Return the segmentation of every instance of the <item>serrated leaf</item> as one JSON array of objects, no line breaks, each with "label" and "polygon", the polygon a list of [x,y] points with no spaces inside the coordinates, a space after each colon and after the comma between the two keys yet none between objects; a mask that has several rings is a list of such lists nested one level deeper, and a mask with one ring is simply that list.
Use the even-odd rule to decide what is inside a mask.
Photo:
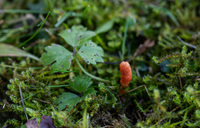
[{"label": "serrated leaf", "polygon": [[20,127],[22,128],[27,128],[25,124]]},{"label": "serrated leaf", "polygon": [[69,86],[77,92],[82,93],[80,92],[85,92],[87,89],[92,83],[90,80],[91,80],[91,78],[86,76],[77,76],[79,77],[75,77],[74,80],[75,81],[70,81]]},{"label": "serrated leaf", "polygon": [[70,52],[62,46],[61,45],[53,44],[52,45],[45,48],[45,49],[47,52],[42,54],[42,55],[41,59],[44,64],[47,65],[52,64],[51,68],[52,67],[55,70],[65,70],[69,69],[71,64],[71,60],[73,59],[72,53]]},{"label": "serrated leaf", "polygon": [[39,59],[39,58],[33,55],[22,50],[11,45],[6,44],[2,43],[0,43],[0,58],[1,56],[5,57],[9,57],[7,56],[14,57],[29,57],[38,61]]},{"label": "serrated leaf", "polygon": [[83,30],[73,27],[74,28],[70,29],[64,31],[60,33],[59,32],[59,36],[60,36],[70,45],[74,47],[77,46],[79,46],[81,42],[87,41],[87,40],[96,35],[95,33],[91,31],[87,31]]},{"label": "serrated leaf", "polygon": [[91,87],[85,92],[84,92],[83,96],[80,98],[83,100],[88,96],[92,95],[96,95],[96,92],[98,91],[94,90],[95,89]]},{"label": "serrated leaf", "polygon": [[91,41],[84,42],[84,43],[79,50],[78,53],[87,64],[96,64],[96,62],[104,62],[102,57],[104,54],[103,49],[95,44],[95,43],[90,40]]},{"label": "serrated leaf", "polygon": [[59,96],[58,99],[56,99],[54,103],[57,104],[59,104],[57,107],[59,111],[60,111],[67,107],[69,112],[80,100],[80,97],[73,93],[67,92],[65,93],[61,93],[63,94]]}]

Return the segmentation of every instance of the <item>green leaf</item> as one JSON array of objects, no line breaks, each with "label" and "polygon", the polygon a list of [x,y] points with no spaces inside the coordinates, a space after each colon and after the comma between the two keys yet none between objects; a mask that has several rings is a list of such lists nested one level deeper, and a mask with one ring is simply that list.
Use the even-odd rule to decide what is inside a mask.
[{"label": "green leaf", "polygon": [[80,49],[79,49],[78,53],[87,64],[96,64],[96,62],[104,62],[102,57],[104,54],[103,49],[95,44],[95,43],[90,40],[91,41],[84,42],[84,43]]},{"label": "green leaf", "polygon": [[114,23],[114,20],[111,20],[107,21],[107,22],[103,24],[94,31],[98,34],[106,32],[112,28]]},{"label": "green leaf", "polygon": [[70,81],[69,86],[77,92],[82,93],[80,92],[85,92],[87,89],[92,83],[90,80],[91,80],[91,78],[86,76],[77,76],[79,77],[74,77],[74,81]]},{"label": "green leaf", "polygon": [[125,50],[126,52],[125,44],[127,36],[127,34],[129,27],[130,27],[135,24],[135,20],[129,17],[126,18],[125,29],[123,39],[122,46],[121,50],[122,48],[122,60],[124,60]]},{"label": "green leaf", "polygon": [[63,94],[59,96],[58,99],[57,98],[54,102],[55,104],[59,104],[57,107],[60,112],[62,110],[67,107],[69,108],[66,110],[70,111],[80,100],[80,97],[73,93],[67,92],[65,93],[61,93]]},{"label": "green leaf", "polygon": [[128,28],[135,24],[135,20],[133,18],[129,17],[126,19],[126,25]]},{"label": "green leaf", "polygon": [[58,34],[68,43],[68,44],[74,47],[77,46],[79,46],[81,42],[87,41],[88,40],[92,37],[96,35],[94,32],[90,31],[83,30],[79,27],[80,28],[76,27],[71,28],[73,29],[69,29],[64,31]]},{"label": "green leaf", "polygon": [[20,127],[22,128],[27,128],[25,124]]},{"label": "green leaf", "polygon": [[73,14],[75,13],[71,11],[70,11],[66,13],[65,13],[61,19],[53,26],[58,27],[59,27],[65,20]]},{"label": "green leaf", "polygon": [[83,100],[88,96],[92,95],[96,95],[96,92],[98,91],[94,90],[95,89],[91,87],[89,88],[88,89],[86,92],[85,91],[82,97],[80,98]]},{"label": "green leaf", "polygon": [[89,113],[87,113],[87,108],[85,108],[83,115],[83,117],[82,126],[80,127],[85,128],[89,128],[90,124],[89,126]]},{"label": "green leaf", "polygon": [[45,48],[45,50],[48,52],[43,54],[42,55],[41,59],[44,64],[47,65],[52,64],[51,68],[52,67],[55,70],[65,70],[69,69],[71,64],[71,60],[73,59],[72,53],[70,52],[62,46],[61,45],[53,44],[52,45]]},{"label": "green leaf", "polygon": [[176,25],[177,26],[179,26],[179,23],[176,18],[172,13],[171,11],[167,10],[166,13],[169,17]]},{"label": "green leaf", "polygon": [[7,56],[14,57],[29,57],[38,61],[39,59],[39,58],[33,55],[22,50],[11,45],[6,44],[2,43],[0,43],[0,57],[9,57]]}]

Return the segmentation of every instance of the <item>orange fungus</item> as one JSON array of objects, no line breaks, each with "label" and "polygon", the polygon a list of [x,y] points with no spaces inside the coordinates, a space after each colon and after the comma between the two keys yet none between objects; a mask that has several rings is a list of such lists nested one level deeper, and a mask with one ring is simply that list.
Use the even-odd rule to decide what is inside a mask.
[{"label": "orange fungus", "polygon": [[121,78],[120,82],[122,87],[128,87],[129,85],[130,80],[131,82],[132,76],[132,70],[130,64],[128,62],[124,62],[124,61],[120,63],[120,66]]}]

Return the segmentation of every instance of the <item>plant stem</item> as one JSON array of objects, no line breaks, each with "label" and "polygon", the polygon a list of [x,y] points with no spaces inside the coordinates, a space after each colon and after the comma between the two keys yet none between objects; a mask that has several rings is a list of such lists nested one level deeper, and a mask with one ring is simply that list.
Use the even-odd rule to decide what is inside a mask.
[{"label": "plant stem", "polygon": [[0,9],[0,13],[26,13],[39,14],[46,14],[49,12],[37,10],[29,10],[15,9],[10,9],[8,10],[4,9]]},{"label": "plant stem", "polygon": [[19,47],[25,46],[24,45],[35,37],[43,26],[49,16],[49,14],[54,15],[49,11],[45,19],[41,24],[39,28],[30,38],[23,42],[24,43],[19,44]]},{"label": "plant stem", "polygon": [[122,55],[121,59],[124,60],[125,50],[126,50],[125,45],[127,36],[128,28],[132,26],[132,24],[133,26],[135,22],[132,18],[128,17],[126,20],[125,26],[124,37],[123,35],[122,49],[121,49],[122,51]]},{"label": "plant stem", "polygon": [[104,82],[111,82],[108,80],[106,80],[95,76],[89,73],[84,69],[76,57],[75,59],[78,65],[84,73],[94,79]]},{"label": "plant stem", "polygon": [[126,21],[124,34],[123,39],[122,46],[122,50],[121,48],[122,52],[122,60],[124,60],[125,48],[125,44],[127,36],[128,26],[128,22]]},{"label": "plant stem", "polygon": [[22,94],[21,85],[19,83],[19,87],[20,95],[21,99],[24,111],[27,121],[28,121],[28,117],[26,111],[24,103],[23,95]]}]

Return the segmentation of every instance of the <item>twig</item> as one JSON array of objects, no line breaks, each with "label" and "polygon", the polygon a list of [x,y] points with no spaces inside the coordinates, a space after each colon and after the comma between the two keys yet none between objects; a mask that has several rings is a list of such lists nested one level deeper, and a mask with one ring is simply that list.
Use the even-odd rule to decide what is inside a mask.
[{"label": "twig", "polygon": [[34,99],[44,103],[51,104],[50,102],[38,99],[39,98],[32,98]]},{"label": "twig", "polygon": [[180,87],[182,90],[183,85],[182,87],[182,82],[180,76],[178,76],[178,78],[180,83]]},{"label": "twig", "polygon": [[[159,124],[159,126],[161,122],[167,118],[168,117],[164,117],[161,119],[155,124],[153,125],[155,126]],[[171,111],[169,112],[171,113],[178,109],[180,107],[178,106]]]},{"label": "twig", "polygon": [[[186,46],[196,49],[198,48],[194,45],[188,43],[184,41],[178,36],[177,37],[181,43],[185,44]],[[199,48],[199,50],[200,50],[200,49]]]},{"label": "twig", "polygon": [[150,99],[151,99],[150,95],[146,86],[147,85],[142,85],[140,86],[139,86],[133,89],[128,91],[127,93],[129,93],[133,91],[138,89],[139,88],[144,87]]},{"label": "twig", "polygon": [[25,115],[27,119],[28,122],[28,117],[26,111],[23,98],[21,87],[21,83],[20,82],[19,87],[20,95],[23,107]]}]

